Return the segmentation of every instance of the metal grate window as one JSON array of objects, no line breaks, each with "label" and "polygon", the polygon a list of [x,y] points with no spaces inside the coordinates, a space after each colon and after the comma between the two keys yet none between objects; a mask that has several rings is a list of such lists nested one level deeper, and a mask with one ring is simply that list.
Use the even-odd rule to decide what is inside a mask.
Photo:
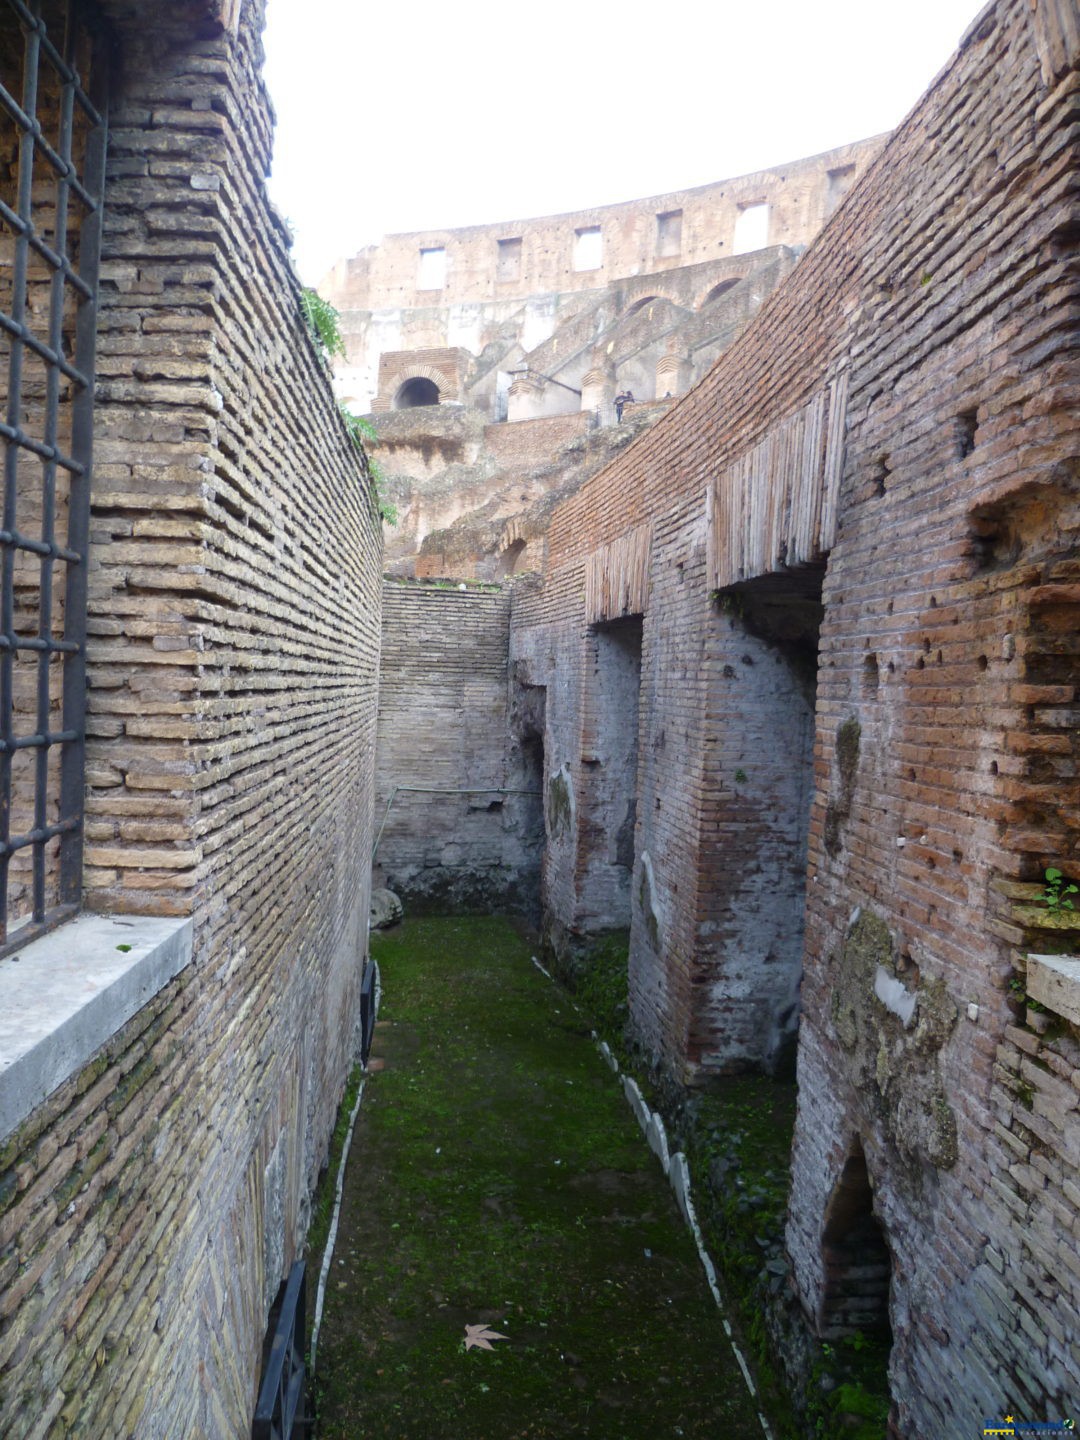
[{"label": "metal grate window", "polygon": [[[79,0],[0,1],[0,387],[0,439],[3,456],[2,515],[0,519],[0,955],[76,911],[81,893],[84,770],[86,597],[96,304],[106,137],[103,43]],[[83,86],[79,71],[93,76],[93,95]]]}]

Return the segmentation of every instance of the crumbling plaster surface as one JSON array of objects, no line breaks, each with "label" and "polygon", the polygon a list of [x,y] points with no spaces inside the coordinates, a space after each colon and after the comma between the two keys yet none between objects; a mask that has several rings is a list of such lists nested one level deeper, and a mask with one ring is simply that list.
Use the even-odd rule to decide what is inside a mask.
[{"label": "crumbling plaster surface", "polygon": [[639,616],[591,628],[587,641],[586,670],[587,697],[581,745],[577,883],[580,900],[577,923],[590,933],[626,929],[630,921],[630,898],[635,852],[639,701],[642,659],[642,625]]},{"label": "crumbling plaster surface", "polygon": [[812,781],[813,704],[780,648],[751,632],[739,614],[715,608],[705,633],[708,692],[701,802],[707,819],[700,830],[698,923],[695,950],[695,982],[700,995],[690,1027],[688,1062],[690,1076],[761,1067],[771,1070],[792,1066],[798,1021],[804,921],[807,838]]},{"label": "crumbling plaster surface", "polygon": [[957,1162],[957,1117],[946,1096],[938,1058],[956,1025],[959,1011],[940,978],[906,983],[897,963],[896,943],[884,921],[869,908],[854,911],[839,957],[834,960],[832,1019],[853,1092],[880,1125],[889,1144],[895,1149],[894,1167],[906,1166],[914,1192],[919,1193],[926,1165],[948,1170]]}]

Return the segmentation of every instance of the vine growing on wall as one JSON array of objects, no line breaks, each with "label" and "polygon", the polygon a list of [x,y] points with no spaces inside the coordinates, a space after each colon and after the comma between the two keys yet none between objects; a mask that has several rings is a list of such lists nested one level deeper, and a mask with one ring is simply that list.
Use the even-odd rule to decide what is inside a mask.
[{"label": "vine growing on wall", "polygon": [[[301,289],[301,309],[307,331],[323,362],[330,368],[335,357],[346,358],[346,348],[340,329],[340,316],[338,310],[310,287]],[[385,480],[380,468],[369,452],[379,442],[374,426],[366,419],[353,413],[339,400],[338,408],[352,443],[366,460],[376,506],[380,519],[389,525],[397,525],[398,509],[384,495]]]},{"label": "vine growing on wall", "polygon": [[398,521],[397,507],[385,497],[384,477],[378,463],[370,454],[370,449],[378,443],[377,433],[373,424],[366,419],[353,413],[340,401],[338,407],[353,444],[366,456],[378,512],[382,521],[394,527]]}]

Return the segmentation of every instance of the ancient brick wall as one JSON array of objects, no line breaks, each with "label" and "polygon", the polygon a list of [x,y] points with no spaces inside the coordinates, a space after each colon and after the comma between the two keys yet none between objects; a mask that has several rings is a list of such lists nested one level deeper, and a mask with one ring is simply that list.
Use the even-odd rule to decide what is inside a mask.
[{"label": "ancient brick wall", "polygon": [[376,411],[383,412],[407,407],[401,403],[400,392],[407,380],[418,378],[429,380],[436,388],[437,394],[434,403],[459,402],[463,399],[463,389],[470,358],[466,350],[444,348],[383,351],[379,359],[378,392],[371,407]]},{"label": "ancient brick wall", "polygon": [[[1075,875],[1080,831],[1075,804],[1077,454],[1076,7],[1003,0],[984,9],[953,60],[759,317],[686,398],[552,516],[544,585],[516,615],[511,650],[533,680],[546,676],[548,775],[564,772],[561,830],[550,825],[544,891],[548,935],[564,945],[589,934],[589,851],[611,839],[588,808],[590,566],[617,568],[620,538],[652,527],[648,580],[633,603],[644,613],[630,975],[634,1024],[660,1061],[690,1080],[749,1060],[754,1032],[782,1041],[794,992],[805,885],[805,972],[790,1247],[799,1294],[823,1333],[853,1314],[860,1236],[881,1235],[890,1255],[894,1427],[906,1438],[968,1433],[997,1412],[1048,1420],[1068,1411],[1080,1377],[1073,1321],[1080,1294],[1070,1250],[1076,1223],[1078,1111],[1070,1099],[1076,1034],[1060,1015],[1037,1043],[1011,995],[1025,990],[1026,953],[1046,943],[1001,886],[1035,890],[1047,864]],[[846,449],[838,492],[838,527],[825,573],[803,534],[772,523],[791,497],[750,486],[750,455],[771,446],[769,475],[788,477],[793,418],[842,375],[831,391]],[[706,549],[707,490],[718,475],[728,477],[746,535],[745,564],[718,607]],[[876,1241],[865,1240],[867,1327],[886,1321]],[[870,1178],[856,1214],[850,1177],[865,1163]],[[815,697],[803,661],[820,631]],[[813,708],[813,766],[801,724]],[[753,538],[784,534],[773,552]]]},{"label": "ancient brick wall", "polygon": [[582,653],[560,644],[561,632],[558,622],[552,624],[546,592],[538,577],[530,576],[514,582],[511,588],[511,620],[509,642],[511,693],[530,706],[542,744],[542,800],[544,835],[540,886],[543,926],[558,925],[561,931],[571,921],[573,848],[570,842],[576,811],[576,798],[569,766],[578,764],[574,727],[576,713],[572,698],[579,694]]},{"label": "ancient brick wall", "polygon": [[[1068,235],[1075,190],[1075,76],[1052,94],[1040,75],[1035,42],[1049,8],[1000,5],[985,12],[958,65],[930,95],[919,118],[940,156],[911,201],[928,220],[916,239],[882,226],[875,259],[886,275],[875,332],[853,366],[843,527],[826,582],[815,810],[812,822],[801,1115],[796,1152],[792,1244],[803,1293],[820,1315],[831,1299],[818,1228],[854,1130],[861,1137],[894,1267],[894,1379],[899,1433],[932,1434],[1005,1412],[1051,1420],[1068,1411],[1079,1377],[1071,1324],[1080,1292],[1060,1256],[1075,1218],[1076,1111],[1061,1105],[1046,1054],[1030,1125],[1025,1097],[994,1081],[994,1062],[1010,1018],[1009,977],[1023,990],[1022,935],[993,915],[997,880],[1035,880],[1049,863],[1076,869],[1077,812],[1053,800],[1058,785],[1075,794],[1075,756],[1057,751],[1063,728],[1042,718],[1078,680],[1069,642],[1041,646],[1029,616],[1040,595],[1076,575],[1076,339],[1060,307],[1076,291],[1075,250]],[[859,742],[850,785],[839,746],[845,727]],[[1040,654],[1058,648],[1058,689],[1042,680]],[[1071,1039],[1064,1035],[1056,1064],[1069,1072]],[[914,1018],[898,1017],[915,996]]]},{"label": "ancient brick wall", "polygon": [[498,465],[503,468],[529,469],[550,460],[552,454],[585,433],[589,429],[590,416],[581,410],[571,414],[518,422],[512,425],[491,424],[484,427],[484,446],[494,457]]},{"label": "ancient brick wall", "polygon": [[416,574],[421,578],[493,578],[483,570],[474,535],[469,535],[467,548],[458,554],[451,537],[427,543],[429,537],[472,515],[485,532],[489,551],[506,520],[547,495],[580,462],[591,417],[584,412],[514,425],[485,425],[479,413],[465,408],[439,406],[387,413],[377,417],[378,442],[375,457],[387,481],[386,492],[397,508],[397,521],[384,532],[387,573]]},{"label": "ancient brick wall", "polygon": [[[542,833],[540,789],[543,764],[537,724],[531,715],[510,711],[507,667],[510,591],[389,582],[384,587],[382,659],[378,724],[376,813],[380,829],[375,878],[400,895],[408,912],[435,912],[510,910],[536,916]],[[534,794],[499,794],[500,790],[532,790]]]},{"label": "ancient brick wall", "polygon": [[[548,519],[560,500],[574,490],[670,406],[670,400],[629,406],[621,424],[595,425],[591,416],[584,413],[483,428],[483,444],[472,465],[453,461],[428,480],[411,478],[395,472],[385,490],[399,508],[397,525],[387,532],[387,573],[430,579],[454,578],[490,581],[542,567]],[[433,427],[427,444],[421,439],[406,454],[432,457],[439,435],[450,439],[459,428],[439,423]],[[399,453],[398,415],[390,418],[388,452],[396,471]]]},{"label": "ancient brick wall", "polygon": [[115,8],[123,62],[113,106],[101,303],[90,613],[86,904],[113,913],[191,915],[195,928],[193,961],[6,1141],[0,1166],[0,1429],[6,1435],[219,1437],[248,1431],[269,1303],[306,1233],[309,1199],[352,1057],[368,906],[381,547],[367,476],[338,419],[327,375],[305,334],[283,229],[265,198],[271,115],[259,75],[261,4],[244,3],[235,36],[208,6]]}]

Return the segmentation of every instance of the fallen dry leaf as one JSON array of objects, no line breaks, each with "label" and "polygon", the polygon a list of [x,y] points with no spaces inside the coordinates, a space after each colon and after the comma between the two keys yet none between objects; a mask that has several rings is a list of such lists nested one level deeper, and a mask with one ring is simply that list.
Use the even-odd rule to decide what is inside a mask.
[{"label": "fallen dry leaf", "polygon": [[470,1325],[466,1324],[465,1328],[466,1334],[465,1346],[466,1352],[475,1346],[487,1350],[493,1350],[493,1346],[489,1342],[493,1340],[504,1340],[509,1338],[488,1328],[486,1324],[480,1324]]}]

